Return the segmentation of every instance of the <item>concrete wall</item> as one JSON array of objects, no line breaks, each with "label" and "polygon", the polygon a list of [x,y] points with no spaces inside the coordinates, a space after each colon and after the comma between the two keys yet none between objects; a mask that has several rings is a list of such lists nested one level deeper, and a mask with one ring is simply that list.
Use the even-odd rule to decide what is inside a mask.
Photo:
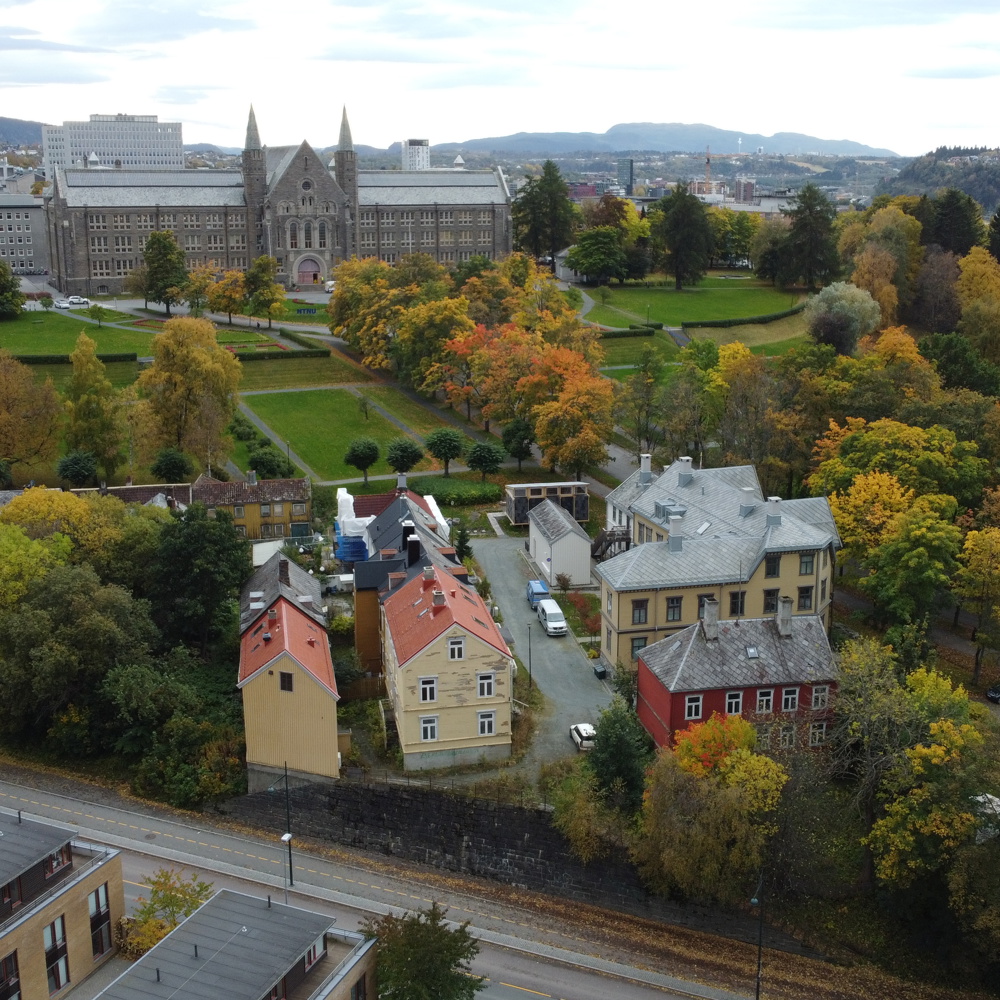
[{"label": "concrete wall", "polygon": [[[548,811],[520,808],[425,789],[367,785],[343,780],[333,787],[296,788],[291,791],[292,828],[296,836],[377,852],[443,869],[496,880],[510,886],[528,889],[756,943],[757,921],[752,917],[672,902],[648,893],[632,866],[613,857],[585,866],[571,857],[567,842],[551,824]],[[285,831],[285,795],[265,792],[230,801],[224,808],[229,815],[254,827],[280,833]],[[800,943],[767,927],[764,935],[769,946],[802,952]]]}]

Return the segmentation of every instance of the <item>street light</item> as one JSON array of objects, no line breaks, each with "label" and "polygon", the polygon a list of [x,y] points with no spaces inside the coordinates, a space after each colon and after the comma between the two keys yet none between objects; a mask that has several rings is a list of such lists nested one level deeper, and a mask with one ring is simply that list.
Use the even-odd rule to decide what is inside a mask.
[{"label": "street light", "polygon": [[529,692],[532,688],[532,669],[531,646],[531,623],[529,623],[527,627],[528,635],[528,659],[529,681]]},{"label": "street light", "polygon": [[762,870],[755,894],[750,901],[751,905],[758,908],[758,931],[755,1000],[760,1000],[761,992],[762,958],[763,914],[764,909],[763,902],[763,872]]},{"label": "street light", "polygon": [[280,837],[282,842],[288,846],[289,857],[288,876],[283,879],[284,883],[284,901],[287,906],[288,900],[288,884],[292,874],[291,846],[292,836],[291,832],[287,832]]}]

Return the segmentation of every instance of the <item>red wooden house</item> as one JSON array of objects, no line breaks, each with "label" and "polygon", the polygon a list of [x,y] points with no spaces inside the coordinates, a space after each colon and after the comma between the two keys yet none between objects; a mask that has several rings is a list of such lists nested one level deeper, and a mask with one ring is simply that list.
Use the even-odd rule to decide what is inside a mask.
[{"label": "red wooden house", "polygon": [[713,716],[740,714],[757,727],[760,750],[822,745],[826,739],[833,697],[838,683],[833,653],[819,616],[792,615],[792,598],[782,597],[774,617],[719,621],[717,601],[706,601],[702,621],[643,649],[638,657],[637,715],[658,746],[671,743],[674,733]]}]

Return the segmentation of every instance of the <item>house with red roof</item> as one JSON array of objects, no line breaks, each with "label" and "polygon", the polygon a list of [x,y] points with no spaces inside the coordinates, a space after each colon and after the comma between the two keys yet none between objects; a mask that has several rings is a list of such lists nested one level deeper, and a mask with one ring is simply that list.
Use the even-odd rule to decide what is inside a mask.
[{"label": "house with red roof", "polygon": [[337,706],[339,698],[327,634],[321,622],[298,605],[281,591],[242,633],[238,687],[242,691],[249,791],[258,791],[271,786],[288,769],[289,779],[299,782],[331,781],[339,777]]},{"label": "house with red roof", "polygon": [[386,686],[407,771],[505,759],[511,754],[511,710],[515,662],[482,598],[472,588],[438,566],[425,566],[420,574],[390,590],[381,603],[381,629]]}]

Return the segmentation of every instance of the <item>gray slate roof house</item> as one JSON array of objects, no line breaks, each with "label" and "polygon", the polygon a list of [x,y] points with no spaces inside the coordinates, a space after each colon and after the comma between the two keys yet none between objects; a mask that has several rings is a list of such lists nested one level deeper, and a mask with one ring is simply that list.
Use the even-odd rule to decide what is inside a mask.
[{"label": "gray slate roof house", "polygon": [[323,607],[320,581],[282,553],[278,552],[257,568],[243,586],[240,599],[240,629],[241,635],[282,596],[323,627],[327,628],[327,619]]},{"label": "gray slate roof house", "polygon": [[567,576],[573,586],[588,585],[591,579],[590,538],[568,510],[552,499],[546,499],[528,511],[529,531],[529,553],[544,577],[551,582],[561,575]]},{"label": "gray slate roof house", "polygon": [[550,498],[530,510],[528,516],[529,521],[548,542],[555,542],[569,534],[573,534],[583,539],[589,547],[590,541],[587,534],[567,510],[555,503]]}]

